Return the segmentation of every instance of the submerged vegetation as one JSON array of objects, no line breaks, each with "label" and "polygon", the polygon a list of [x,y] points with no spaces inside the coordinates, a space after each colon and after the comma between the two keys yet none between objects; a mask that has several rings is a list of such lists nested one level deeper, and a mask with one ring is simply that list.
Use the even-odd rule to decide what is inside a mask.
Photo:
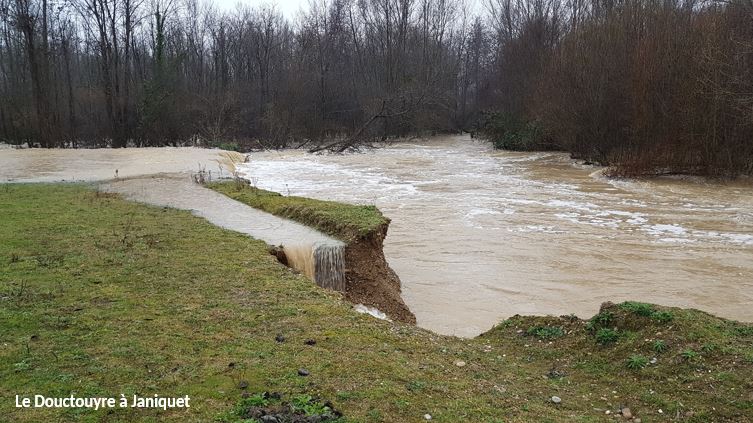
[{"label": "submerged vegetation", "polygon": [[[443,421],[612,421],[611,416],[627,409],[645,421],[750,421],[753,417],[753,325],[724,320],[702,312],[630,303],[607,305],[589,322],[573,317],[512,317],[474,340],[442,336],[408,325],[382,321],[357,313],[337,294],[319,288],[270,257],[265,243],[213,226],[187,212],[131,203],[82,185],[18,185],[0,185],[0,240],[0,397],[0,415],[12,421],[106,420],[250,422],[262,415],[313,416],[321,421],[388,422]],[[80,396],[115,396],[126,395],[191,396],[191,409],[155,410],[22,409],[13,407],[13,395]],[[620,335],[606,344],[599,341],[596,335],[604,329]],[[672,313],[671,321],[651,317],[661,312]]]},{"label": "submerged vegetation", "polygon": [[240,202],[278,216],[291,219],[315,228],[327,234],[345,241],[352,241],[367,236],[372,233],[380,231],[390,221],[376,207],[368,205],[353,205],[330,201],[326,201],[294,196],[284,196],[278,193],[264,190],[251,186],[241,180],[213,182],[205,185],[209,188],[218,191]]}]

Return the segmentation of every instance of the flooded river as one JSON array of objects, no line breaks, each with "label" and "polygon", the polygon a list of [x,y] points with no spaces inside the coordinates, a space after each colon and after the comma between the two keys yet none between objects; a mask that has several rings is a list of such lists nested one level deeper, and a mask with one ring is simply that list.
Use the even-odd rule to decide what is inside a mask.
[{"label": "flooded river", "polygon": [[293,195],[376,205],[393,221],[384,247],[388,261],[403,281],[403,297],[423,327],[445,334],[472,336],[486,330],[501,319],[517,314],[571,314],[590,318],[603,301],[639,300],[667,305],[696,308],[729,318],[753,322],[753,186],[749,183],[716,184],[669,179],[649,181],[613,181],[600,176],[595,168],[574,164],[565,154],[500,152],[466,137],[447,137],[392,146],[360,154],[312,155],[297,151],[256,153],[241,171],[259,187]]},{"label": "flooded river", "polygon": [[111,179],[117,177],[122,178],[162,173],[190,173],[203,170],[215,177],[229,176],[229,172],[221,165],[221,150],[213,150],[201,148],[183,148],[163,147],[159,148],[89,149],[13,149],[0,143],[0,182],[55,182],[94,181]]},{"label": "flooded river", "polygon": [[[723,184],[664,179],[649,181],[614,181],[600,176],[596,168],[576,165],[562,153],[503,153],[465,137],[446,137],[401,144],[360,154],[312,155],[299,151],[255,153],[241,171],[258,186],[287,194],[376,205],[393,221],[384,247],[388,261],[403,281],[403,297],[422,326],[441,333],[471,336],[486,330],[500,320],[515,314],[574,314],[589,318],[603,301],[639,300],[704,310],[728,318],[753,322],[753,186],[749,181]],[[270,224],[233,201],[190,184],[188,173],[203,169],[219,175],[222,171],[217,150],[164,148],[160,149],[86,150],[0,150],[0,181],[98,180],[146,175],[162,172],[178,172],[183,175],[168,185],[159,182],[166,178],[143,178],[109,184],[113,189],[146,202],[190,209],[212,221],[275,243],[292,244],[287,229],[295,224]],[[299,235],[293,239],[310,244],[322,235]]]}]

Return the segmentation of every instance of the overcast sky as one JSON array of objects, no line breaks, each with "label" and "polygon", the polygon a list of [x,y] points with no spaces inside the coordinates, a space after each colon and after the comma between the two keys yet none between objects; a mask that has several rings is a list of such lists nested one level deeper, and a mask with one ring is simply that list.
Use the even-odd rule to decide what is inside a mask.
[{"label": "overcast sky", "polygon": [[[227,10],[233,10],[238,3],[256,6],[263,4],[272,4],[277,6],[277,9],[283,13],[285,17],[292,20],[298,13],[300,9],[308,10],[309,0],[205,0],[211,2],[212,2],[222,9]],[[472,5],[471,11],[475,9],[476,13],[480,12],[482,8],[480,7],[481,1],[479,0],[467,0],[467,4]]]},{"label": "overcast sky", "polygon": [[276,5],[278,10],[282,12],[288,19],[293,19],[301,8],[308,8],[309,0],[206,0],[214,3],[221,8],[225,10],[233,10],[238,3],[247,4],[247,5],[256,6],[263,4],[271,4]]}]

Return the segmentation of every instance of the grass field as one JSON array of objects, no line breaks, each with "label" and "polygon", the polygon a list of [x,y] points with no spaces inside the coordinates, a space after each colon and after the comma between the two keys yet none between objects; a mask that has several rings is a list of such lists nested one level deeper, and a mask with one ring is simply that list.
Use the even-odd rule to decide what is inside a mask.
[{"label": "grass field", "polygon": [[[479,338],[467,340],[437,335],[415,327],[381,321],[354,312],[338,295],[321,289],[279,264],[260,241],[218,228],[186,212],[133,204],[83,185],[1,185],[0,200],[0,421],[242,421],[243,406],[262,392],[275,392],[315,408],[329,400],[347,422],[423,422],[427,413],[437,422],[513,422],[612,421],[622,405],[644,421],[752,421],[753,413],[753,327],[690,310],[670,309],[642,303],[627,303],[610,307],[587,322],[576,318],[513,317]],[[173,410],[16,409],[14,395],[59,396],[190,396],[191,409]],[[302,367],[311,374],[304,377],[297,373]],[[550,400],[553,395],[562,399],[558,405]]]}]

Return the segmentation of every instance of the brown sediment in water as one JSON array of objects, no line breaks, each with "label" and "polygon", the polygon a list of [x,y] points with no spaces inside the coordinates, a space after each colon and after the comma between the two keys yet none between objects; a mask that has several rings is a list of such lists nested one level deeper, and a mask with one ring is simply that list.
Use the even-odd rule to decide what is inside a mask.
[{"label": "brown sediment in water", "polygon": [[270,253],[276,256],[279,262],[300,272],[321,287],[341,292],[346,292],[344,244],[340,243],[334,244],[317,244],[307,243],[297,244],[293,243],[270,249]]},{"label": "brown sediment in water", "polygon": [[519,153],[493,150],[490,145],[454,135],[392,145],[360,154],[312,156],[300,151],[266,152],[252,154],[249,164],[239,166],[241,176],[255,180],[259,188],[322,200],[374,205],[393,220],[384,243],[384,255],[402,282],[403,298],[415,315],[419,326],[442,334],[473,337],[512,315],[563,315],[573,313],[583,318],[594,315],[603,301],[641,300],[671,306],[700,309],[732,320],[753,321],[753,193],[749,182],[688,181],[684,179],[617,180],[601,177],[593,167],[580,165],[561,153]]},{"label": "brown sediment in water", "polygon": [[346,291],[345,268],[345,245],[318,245],[313,248],[312,254],[314,262],[315,270],[314,280],[318,286],[342,292]]},{"label": "brown sediment in water", "polygon": [[313,244],[293,244],[284,246],[280,251],[285,259],[284,261],[280,260],[280,262],[300,272],[313,281],[315,280],[316,270],[314,256],[314,248]]}]

